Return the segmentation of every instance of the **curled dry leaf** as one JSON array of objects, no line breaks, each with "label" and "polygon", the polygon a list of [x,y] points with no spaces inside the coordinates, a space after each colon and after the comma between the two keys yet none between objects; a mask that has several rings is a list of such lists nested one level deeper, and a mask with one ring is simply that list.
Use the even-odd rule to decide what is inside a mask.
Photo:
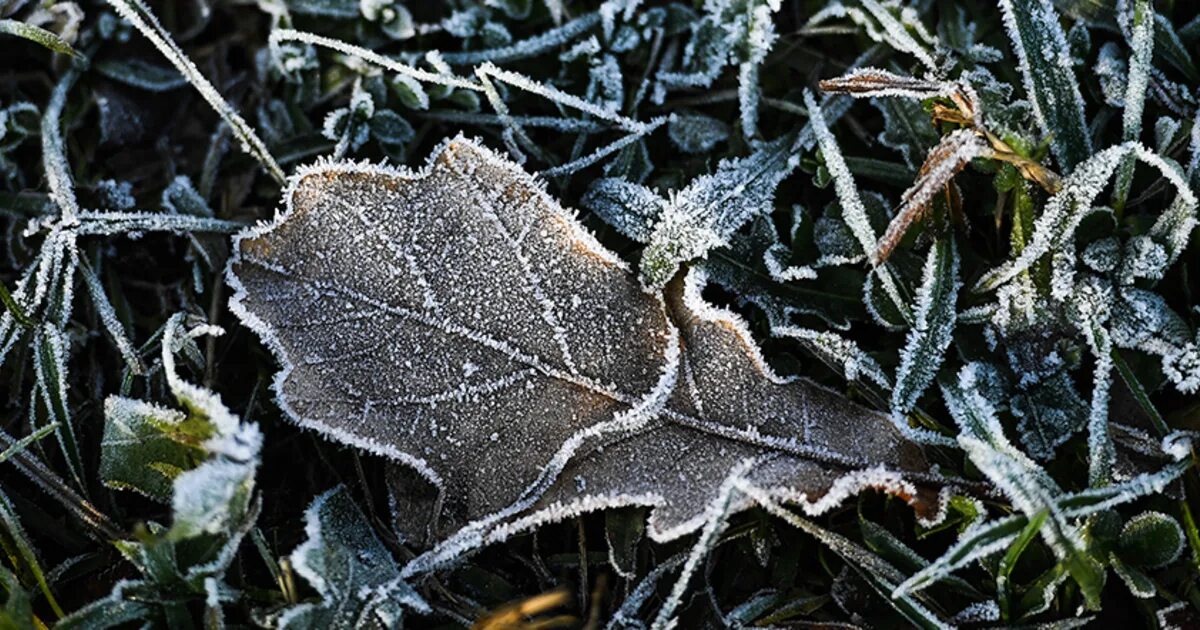
[{"label": "curled dry leaf", "polygon": [[949,191],[953,178],[975,158],[990,157],[995,153],[986,140],[972,130],[960,129],[945,136],[928,154],[913,185],[903,194],[900,207],[872,254],[872,263],[879,264],[887,259],[913,223],[924,216],[929,205],[940,191]]},{"label": "curled dry leaf", "polygon": [[819,86],[822,91],[829,93],[843,93],[861,97],[896,96],[923,99],[950,96],[959,90],[959,85],[949,82],[916,78],[916,77],[901,75],[881,69],[868,67],[854,70],[840,77],[820,81]]},{"label": "curled dry leaf", "polygon": [[757,461],[750,479],[771,492],[819,512],[866,486],[882,487],[931,510],[904,474],[928,469],[920,449],[902,438],[885,417],[805,380],[779,378],[766,366],[739,316],[703,302],[704,276],[695,270],[669,284],[666,298],[642,290],[635,275],[519,167],[473,141],[459,138],[442,145],[421,173],[349,163],[320,163],[294,177],[277,221],[239,235],[229,273],[235,313],[264,339],[283,364],[274,384],[282,410],[302,427],[404,463],[436,488],[428,502],[440,517],[431,530],[421,531],[419,519],[407,524],[413,538],[440,538],[472,522],[476,543],[587,510],[626,504],[653,504],[649,534],[660,541],[694,531],[729,471],[749,458]]}]

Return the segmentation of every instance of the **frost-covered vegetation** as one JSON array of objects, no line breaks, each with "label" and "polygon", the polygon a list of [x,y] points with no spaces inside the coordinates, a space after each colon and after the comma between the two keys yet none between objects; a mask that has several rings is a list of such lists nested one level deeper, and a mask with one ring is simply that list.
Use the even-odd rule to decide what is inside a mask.
[{"label": "frost-covered vegetation", "polygon": [[1200,626],[1200,404],[1200,258],[1193,240],[1200,200],[1200,14],[1192,3],[1158,0],[724,0],[182,0],[0,0],[0,588],[0,627],[460,627],[684,627],[848,624],[853,627],[1140,626]]}]

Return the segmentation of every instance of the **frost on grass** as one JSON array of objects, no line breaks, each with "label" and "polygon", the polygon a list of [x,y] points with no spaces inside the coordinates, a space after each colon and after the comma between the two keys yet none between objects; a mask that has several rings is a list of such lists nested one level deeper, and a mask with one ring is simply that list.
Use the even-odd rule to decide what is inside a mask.
[{"label": "frost on grass", "polygon": [[400,569],[389,551],[373,532],[369,522],[348,491],[340,486],[317,497],[305,512],[305,532],[308,538],[292,552],[290,559],[296,573],[309,582],[319,595],[319,601],[303,603],[287,608],[277,619],[279,628],[334,628],[339,629],[400,627],[404,608],[428,613],[429,607],[416,592],[400,578]]},{"label": "frost on grass", "polygon": [[1019,63],[1026,94],[1031,102],[1036,119],[1044,134],[1049,138],[1055,157],[1065,171],[1069,172],[1092,154],[1091,145],[1080,88],[1074,73],[1069,47],[1059,16],[1050,0],[1013,1],[1001,0],[1000,6],[1011,43]]},{"label": "frost on grass", "polygon": [[535,524],[606,506],[651,503],[650,536],[662,540],[693,531],[731,467],[750,456],[763,458],[749,478],[818,512],[867,485],[912,495],[917,489],[903,479],[903,471],[924,470],[922,452],[899,436],[888,420],[810,382],[779,377],[767,367],[738,315],[706,305],[700,294],[707,280],[696,271],[671,283],[665,299],[642,289],[632,272],[516,166],[480,145],[460,138],[446,143],[419,174],[355,164],[318,164],[297,175],[287,193],[287,207],[276,221],[241,235],[229,275],[235,312],[266,341],[284,366],[274,382],[280,405],[302,426],[410,465],[440,492],[437,537],[475,521],[422,566],[431,566],[482,540],[497,540]]},{"label": "frost on grass", "polygon": [[[956,320],[955,305],[960,284],[958,274],[959,261],[956,247],[952,241],[941,239],[930,249],[925,265],[922,282],[917,291],[914,327],[909,332],[896,376],[896,386],[892,389],[891,408],[894,422],[903,429],[908,429],[904,417],[916,404],[920,396],[933,381],[942,363],[944,355],[951,342]],[[945,437],[927,435],[926,439],[949,442]]]}]

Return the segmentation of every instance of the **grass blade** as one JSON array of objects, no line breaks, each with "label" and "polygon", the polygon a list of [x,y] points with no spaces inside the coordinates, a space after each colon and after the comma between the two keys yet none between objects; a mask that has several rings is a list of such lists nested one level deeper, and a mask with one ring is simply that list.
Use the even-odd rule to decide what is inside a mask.
[{"label": "grass blade", "polygon": [[1037,120],[1044,134],[1049,137],[1053,153],[1065,172],[1069,172],[1093,153],[1080,89],[1070,63],[1070,49],[1057,12],[1049,0],[1000,0],[1004,21],[1024,79],[1027,96],[1030,100]]}]

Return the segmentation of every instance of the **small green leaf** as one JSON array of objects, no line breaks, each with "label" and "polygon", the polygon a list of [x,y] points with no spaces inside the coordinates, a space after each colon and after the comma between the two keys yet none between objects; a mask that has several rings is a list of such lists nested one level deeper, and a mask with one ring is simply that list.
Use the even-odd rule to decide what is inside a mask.
[{"label": "small green leaf", "polygon": [[172,482],[179,472],[190,469],[206,455],[201,443],[212,431],[211,427],[195,421],[189,422],[185,413],[152,404],[111,395],[105,402],[105,428],[101,446],[100,476],[103,483],[109,487],[136,491],[160,502],[169,503],[172,493]]},{"label": "small green leaf", "polygon": [[1012,542],[1002,558],[997,572],[996,581],[999,604],[1001,612],[1001,620],[1007,621],[1010,615],[1009,590],[1008,585],[1011,573],[1020,557],[1037,535],[1049,514],[1049,510],[1042,510],[1031,518],[1016,540]]},{"label": "small green leaf", "polygon": [[1151,568],[1159,568],[1176,560],[1182,552],[1184,545],[1184,536],[1182,528],[1172,516],[1159,512],[1148,511],[1135,516],[1126,523],[1120,534],[1117,554],[1125,562],[1133,566]]},{"label": "small green leaf", "polygon": [[363,626],[399,627],[404,607],[427,612],[429,607],[416,592],[401,579],[399,567],[387,549],[375,534],[366,518],[344,487],[339,486],[317,497],[305,513],[305,528],[308,538],[290,556],[296,572],[306,579],[320,595],[320,601],[300,604],[287,609],[279,619],[279,628],[347,628]]}]

